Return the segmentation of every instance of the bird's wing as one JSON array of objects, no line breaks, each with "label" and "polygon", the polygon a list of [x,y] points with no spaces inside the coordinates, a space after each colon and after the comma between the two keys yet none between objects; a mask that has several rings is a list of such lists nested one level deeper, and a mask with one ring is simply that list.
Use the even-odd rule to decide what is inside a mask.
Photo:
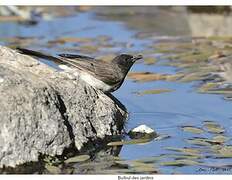
[{"label": "bird's wing", "polygon": [[121,78],[118,67],[115,67],[117,66],[111,64],[111,63],[100,60],[95,60],[97,59],[92,60],[84,59],[86,60],[81,60],[78,58],[71,58],[73,59],[65,58],[61,58],[66,64],[88,73],[102,81],[110,85],[112,84],[112,85],[121,81],[122,78]]},{"label": "bird's wing", "polygon": [[87,60],[94,60],[94,58],[92,57],[82,55],[72,54],[58,54],[58,56],[71,59],[78,59],[82,60],[80,59]]}]

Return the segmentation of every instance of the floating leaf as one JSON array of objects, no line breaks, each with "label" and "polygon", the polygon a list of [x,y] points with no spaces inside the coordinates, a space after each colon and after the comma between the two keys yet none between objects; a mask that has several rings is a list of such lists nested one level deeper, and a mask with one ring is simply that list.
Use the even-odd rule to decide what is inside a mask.
[{"label": "floating leaf", "polygon": [[145,162],[138,160],[133,160],[129,161],[127,160],[123,161],[125,160],[119,160],[121,161],[116,161],[116,163],[124,166],[124,167],[128,167],[128,170],[133,171],[135,173],[145,173],[143,172],[150,173],[156,173],[157,171],[157,170],[154,166],[154,161],[148,161],[150,162],[146,161],[148,162],[145,161]]},{"label": "floating leaf", "polygon": [[143,95],[154,94],[158,94],[170,92],[173,92],[173,90],[169,89],[154,89],[152,90],[145,90],[140,92],[136,92],[136,94],[142,96]]},{"label": "floating leaf", "polygon": [[165,79],[165,75],[159,74],[148,72],[130,72],[127,77],[134,80],[135,81],[143,82],[154,81],[159,80],[163,80]]},{"label": "floating leaf", "polygon": [[185,126],[181,127],[183,131],[189,132],[192,133],[200,134],[204,132],[201,128],[199,128],[191,126]]},{"label": "floating leaf", "polygon": [[160,164],[163,166],[179,166],[177,167],[186,166],[190,166],[197,165],[201,164],[199,162],[187,159],[180,159],[182,160],[178,160],[166,162],[161,162]]},{"label": "floating leaf", "polygon": [[216,137],[218,138],[210,139],[206,139],[205,142],[207,142],[213,145],[222,144],[224,143],[226,139],[224,139],[221,137]]},{"label": "floating leaf", "polygon": [[172,41],[174,42],[167,42],[157,43],[152,47],[154,48],[156,52],[163,53],[175,53],[186,52],[186,50],[192,50],[194,46],[191,42],[176,42]]},{"label": "floating leaf", "polygon": [[184,155],[180,154],[171,154],[167,156],[176,159],[174,160],[188,159],[201,159],[203,156],[199,154],[182,154]]},{"label": "floating leaf", "polygon": [[220,143],[223,143],[229,140],[229,138],[222,135],[216,135],[218,136],[214,136],[212,140],[213,141]]},{"label": "floating leaf", "polygon": [[[97,173],[98,174],[108,174],[112,175],[117,174],[134,174],[135,172],[133,170],[129,169],[105,169]],[[96,174],[96,172],[94,173]]]},{"label": "floating leaf", "polygon": [[53,44],[57,44],[72,43],[88,43],[93,42],[93,39],[89,38],[85,38],[69,37],[61,37],[61,38],[54,40],[48,41],[48,43]]},{"label": "floating leaf", "polygon": [[147,163],[153,163],[160,160],[161,158],[161,156],[151,156],[153,157],[148,157],[135,160],[138,162]]},{"label": "floating leaf", "polygon": [[135,172],[150,173],[156,173],[157,171],[154,166],[154,164],[145,163],[137,161],[131,161],[130,164],[135,171]]},{"label": "floating leaf", "polygon": [[192,155],[196,155],[197,153],[197,156],[200,152],[200,150],[191,148],[185,148],[187,147],[181,148],[167,147],[164,149],[168,150],[180,152],[184,154]]},{"label": "floating leaf", "polygon": [[204,77],[202,77],[206,74],[204,73],[195,72],[193,73],[187,74],[183,76],[180,80],[180,82],[187,82],[196,81],[204,79]]},{"label": "floating leaf", "polygon": [[148,58],[144,58],[144,63],[147,65],[152,65],[156,63],[156,59],[153,57],[146,57]]},{"label": "floating leaf", "polygon": [[[183,62],[186,63],[198,63],[202,61],[207,61],[210,56],[212,55],[212,51],[198,51],[200,52],[195,53],[197,52],[193,52],[192,54],[182,56],[182,58],[180,55],[179,59],[183,64]],[[177,56],[176,58],[178,58]]]},{"label": "floating leaf", "polygon": [[184,77],[184,74],[180,73],[172,75],[166,75],[165,80],[170,81],[175,81],[179,80]]},{"label": "floating leaf", "polygon": [[232,158],[232,146],[225,146],[221,148],[216,151],[217,154],[216,155],[217,157],[224,158]]},{"label": "floating leaf", "polygon": [[210,90],[206,92],[209,94],[227,94],[225,95],[230,94],[228,95],[232,94],[232,90],[223,90],[217,89],[219,90]]},{"label": "floating leaf", "polygon": [[213,145],[209,148],[212,148],[210,149],[214,151],[214,152],[222,148],[222,145],[216,144],[217,145]]},{"label": "floating leaf", "polygon": [[224,132],[225,131],[220,125],[215,122],[211,121],[204,121],[204,127],[209,131],[207,132],[219,134]]},{"label": "floating leaf", "polygon": [[205,138],[191,138],[193,139],[189,139],[186,141],[190,144],[202,146],[208,146],[212,145],[208,142],[207,142]]},{"label": "floating leaf", "polygon": [[151,141],[152,140],[154,139],[133,139],[131,140],[125,141],[121,141],[111,142],[106,145],[111,146],[119,146],[127,144],[143,144]]},{"label": "floating leaf", "polygon": [[182,75],[184,74],[176,74],[172,75],[164,74],[160,74],[149,72],[130,72],[127,77],[130,79],[132,79],[137,82],[143,82],[156,81],[161,80],[174,81],[179,79],[184,76]]},{"label": "floating leaf", "polygon": [[218,84],[216,83],[207,83],[205,84],[204,84],[199,88],[198,92],[203,92],[201,93],[206,92],[218,86]]},{"label": "floating leaf", "polygon": [[77,155],[79,156],[72,157],[64,161],[66,163],[73,163],[82,162],[87,160],[91,157],[88,155]]},{"label": "floating leaf", "polygon": [[46,164],[45,167],[49,172],[49,173],[54,174],[59,174],[61,172],[60,168],[57,167],[52,165]]},{"label": "floating leaf", "polygon": [[205,146],[210,145],[215,145],[224,143],[227,139],[228,140],[229,139],[223,136],[216,136],[214,137],[212,138],[214,139],[200,138],[195,138],[187,140],[190,144],[201,145],[207,145]]}]

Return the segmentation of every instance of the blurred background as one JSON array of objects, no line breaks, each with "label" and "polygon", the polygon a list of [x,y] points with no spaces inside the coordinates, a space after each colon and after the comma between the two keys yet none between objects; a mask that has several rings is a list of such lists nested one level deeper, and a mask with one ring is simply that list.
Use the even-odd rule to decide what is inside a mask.
[{"label": "blurred background", "polygon": [[191,6],[187,7],[183,6],[176,6],[172,7],[164,6],[157,7],[153,6],[127,6],[121,7],[117,6],[113,7],[105,6],[106,7],[95,6],[61,7],[57,7],[19,6],[20,7],[12,6],[1,6],[0,8],[1,22],[9,21],[14,22],[18,21],[31,23],[32,24],[38,22],[40,17],[45,20],[50,20],[56,17],[72,16],[77,13],[92,11],[95,15],[106,20],[119,21],[126,23],[128,27],[134,28],[147,33],[154,33],[158,35],[180,36],[181,35],[198,36],[202,36],[223,35],[221,36],[231,35],[231,6]]}]

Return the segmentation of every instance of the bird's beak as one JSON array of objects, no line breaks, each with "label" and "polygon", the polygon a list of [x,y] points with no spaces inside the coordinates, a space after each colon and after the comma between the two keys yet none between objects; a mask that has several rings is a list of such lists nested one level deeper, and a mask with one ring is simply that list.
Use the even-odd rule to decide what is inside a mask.
[{"label": "bird's beak", "polygon": [[133,61],[136,61],[143,58],[143,56],[139,54],[140,55],[133,56],[132,60],[133,58]]}]

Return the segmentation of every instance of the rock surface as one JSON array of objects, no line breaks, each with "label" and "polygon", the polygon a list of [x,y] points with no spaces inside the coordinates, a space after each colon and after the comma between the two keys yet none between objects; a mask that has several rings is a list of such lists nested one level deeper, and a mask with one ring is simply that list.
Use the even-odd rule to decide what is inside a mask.
[{"label": "rock surface", "polygon": [[127,111],[114,100],[100,91],[96,90],[77,78],[76,79],[67,73],[58,71],[42,63],[31,57],[19,54],[15,51],[0,45],[0,121],[1,125],[0,132],[0,168],[7,166],[15,167],[17,165],[32,161],[38,161],[41,154],[45,154],[53,156],[62,154],[65,150],[73,147],[80,151],[90,146],[94,147],[108,137],[114,135],[119,135],[122,131],[124,122],[127,116]]}]

